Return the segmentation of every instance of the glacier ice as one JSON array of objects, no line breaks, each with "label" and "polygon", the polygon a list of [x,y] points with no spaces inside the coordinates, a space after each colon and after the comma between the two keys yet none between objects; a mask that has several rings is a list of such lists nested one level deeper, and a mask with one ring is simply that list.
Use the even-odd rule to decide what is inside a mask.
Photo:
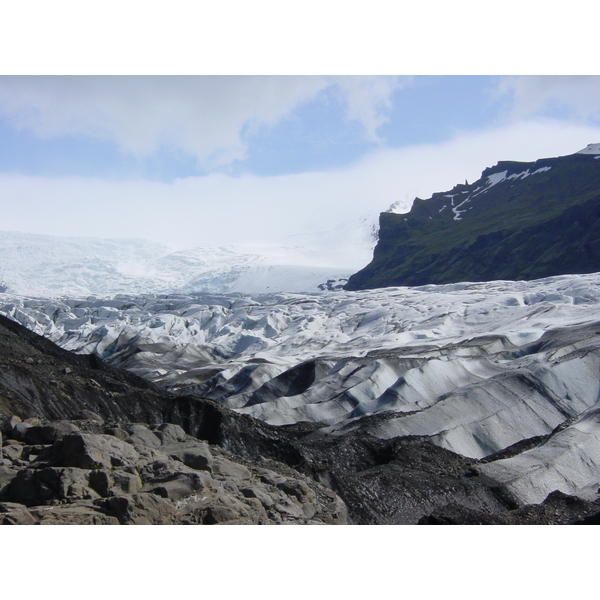
[{"label": "glacier ice", "polygon": [[12,293],[43,297],[99,295],[104,297],[121,293],[136,295],[148,293],[237,292],[255,293],[285,291],[291,292],[314,291],[343,285],[350,275],[369,261],[375,241],[372,221],[365,217],[362,222],[340,225],[330,230],[292,236],[271,244],[243,244],[220,247],[201,247],[175,251],[163,245],[145,240],[76,238],[62,238],[13,232],[0,232],[0,289]]},{"label": "glacier ice", "polygon": [[410,435],[425,436],[440,446],[469,457],[484,458],[526,439],[538,436],[546,440],[541,446],[513,457],[482,464],[481,471],[505,482],[521,500],[538,502],[555,489],[592,498],[596,495],[600,460],[599,380],[600,364],[600,274],[558,276],[538,281],[467,283],[348,292],[253,294],[200,293],[49,299],[0,293],[0,311],[67,349],[82,353],[94,352],[105,360],[179,392],[211,398],[230,408],[276,425],[307,421],[317,422],[332,436],[355,430],[381,438]]}]

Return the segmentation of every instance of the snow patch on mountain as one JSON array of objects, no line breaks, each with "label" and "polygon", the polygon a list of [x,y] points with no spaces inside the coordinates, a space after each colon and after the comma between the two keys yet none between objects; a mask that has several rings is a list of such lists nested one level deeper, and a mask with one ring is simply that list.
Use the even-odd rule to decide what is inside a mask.
[{"label": "snow patch on mountain", "polygon": [[[468,203],[474,198],[483,194],[496,185],[505,181],[514,181],[549,171],[552,167],[547,166],[539,168],[532,172],[528,169],[517,173],[508,174],[508,170],[501,171],[489,174],[485,179],[483,184],[473,189],[464,190],[454,193],[445,193],[441,196],[450,200],[450,207],[454,215],[453,220],[458,221],[462,220],[462,216],[468,209],[460,210],[460,207]],[[410,212],[413,201],[396,201],[386,212],[400,214],[406,214]],[[445,205],[438,210],[441,212],[449,205]],[[596,145],[600,148],[600,144]]]},{"label": "snow patch on mountain", "polygon": [[487,179],[488,181],[488,188],[493,186],[504,180],[506,177],[508,172],[509,171],[505,170],[500,172],[489,175]]},{"label": "snow patch on mountain", "polygon": [[594,144],[589,144],[583,149],[577,152],[577,154],[600,154],[600,143],[592,143]]},{"label": "snow patch on mountain", "polygon": [[[464,215],[472,206],[464,207],[469,204],[473,199],[486,193],[493,187],[503,182],[521,180],[531,176],[549,171],[552,167],[547,166],[539,168],[532,172],[529,169],[508,175],[509,171],[505,169],[501,171],[491,173],[475,184],[480,183],[473,189],[463,189],[454,193],[434,194],[436,196],[450,200],[450,204],[445,204],[437,211],[440,213],[449,206],[453,214],[453,221],[461,221]],[[391,208],[386,212],[400,212]]]},{"label": "snow patch on mountain", "polygon": [[528,169],[520,172],[509,175],[507,170],[506,170],[488,175],[487,180],[487,185],[480,191],[475,191],[473,195],[477,195],[485,192],[494,186],[506,180],[513,180],[524,179],[530,176],[549,171],[553,167],[547,166],[541,167],[532,172]]},{"label": "snow patch on mountain", "polygon": [[391,205],[386,212],[398,214],[405,214],[410,211],[413,204],[413,200],[398,200]]}]

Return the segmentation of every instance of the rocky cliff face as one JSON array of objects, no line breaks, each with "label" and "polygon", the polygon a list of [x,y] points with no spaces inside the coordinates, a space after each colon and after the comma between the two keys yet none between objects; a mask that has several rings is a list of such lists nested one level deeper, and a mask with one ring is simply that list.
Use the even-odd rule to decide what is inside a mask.
[{"label": "rocky cliff face", "polygon": [[473,184],[461,184],[447,192],[437,193],[427,200],[416,199],[410,212],[406,214],[383,213],[380,217],[379,239],[371,263],[349,279],[346,290],[371,289],[381,287],[452,283],[462,281],[529,280],[564,274],[598,272],[600,268],[600,154],[582,151],[573,155],[539,160],[532,163],[504,161],[484,171],[481,178]]}]

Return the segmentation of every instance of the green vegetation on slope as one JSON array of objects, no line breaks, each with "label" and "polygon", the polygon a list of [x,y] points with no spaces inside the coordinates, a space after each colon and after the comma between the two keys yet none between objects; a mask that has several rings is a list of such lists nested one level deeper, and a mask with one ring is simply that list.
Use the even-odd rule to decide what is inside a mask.
[{"label": "green vegetation on slope", "polygon": [[[410,213],[405,214],[381,213],[379,238],[372,263],[351,277],[345,289],[354,290],[394,286],[452,283],[462,281],[486,281],[500,279],[527,280],[562,274],[600,271],[600,161],[592,155],[575,154],[570,156],[540,160],[533,163],[503,162],[483,172],[481,179],[472,184],[459,185],[449,192],[435,194],[428,200],[416,199]],[[489,177],[504,172],[507,176],[491,187]],[[529,177],[516,176],[529,171]]]}]

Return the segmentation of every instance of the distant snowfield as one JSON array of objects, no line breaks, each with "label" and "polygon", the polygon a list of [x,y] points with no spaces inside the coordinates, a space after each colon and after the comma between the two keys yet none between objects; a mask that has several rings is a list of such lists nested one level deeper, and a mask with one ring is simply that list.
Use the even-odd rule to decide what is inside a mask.
[{"label": "distant snowfield", "polygon": [[227,292],[242,292],[254,293],[280,291],[288,292],[319,291],[321,284],[346,278],[370,262],[374,245],[374,219],[366,216],[357,223],[341,223],[327,230],[289,237],[276,244],[231,245],[224,247],[202,247],[174,252],[166,246],[145,240],[130,240],[82,238],[67,238],[0,231],[0,285],[12,293],[47,297],[154,293]]}]

